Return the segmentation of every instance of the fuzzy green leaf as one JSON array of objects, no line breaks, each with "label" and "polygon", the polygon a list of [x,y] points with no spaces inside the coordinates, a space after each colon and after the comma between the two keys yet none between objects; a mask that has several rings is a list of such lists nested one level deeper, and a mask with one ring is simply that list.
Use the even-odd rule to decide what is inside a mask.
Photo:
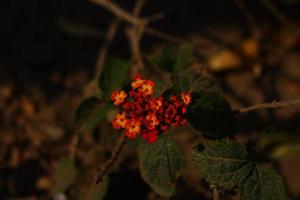
[{"label": "fuzzy green leaf", "polygon": [[248,161],[247,156],[246,148],[242,145],[229,140],[220,140],[215,142],[208,142],[203,145],[199,145],[194,148],[192,152],[192,156],[193,162],[197,170],[201,177],[205,178],[208,182],[218,187],[230,190],[234,190],[248,177],[252,170],[255,166],[255,163]]},{"label": "fuzzy green leaf", "polygon": [[262,168],[256,167],[253,171],[251,175],[246,181],[240,188],[240,192],[241,200],[282,200],[286,199],[286,193],[284,185],[282,178],[278,173],[278,172],[273,169]]},{"label": "fuzzy green leaf", "polygon": [[112,105],[108,104],[101,103],[101,102],[98,98],[94,97],[90,97],[82,102],[77,109],[75,115],[75,123],[76,123],[81,126],[85,129],[87,130],[91,130],[97,126],[107,115],[108,111],[112,108]]},{"label": "fuzzy green leaf", "polygon": [[170,45],[165,47],[162,51],[160,56],[155,58],[153,61],[155,65],[156,65],[162,70],[170,73],[171,72],[177,72],[189,67],[189,66],[193,60],[193,53],[194,49],[193,45],[189,44],[185,44],[181,45]]},{"label": "fuzzy green leaf", "polygon": [[128,77],[129,69],[130,65],[127,61],[119,59],[113,59],[106,65],[101,74],[99,81],[99,87],[102,91],[106,92],[107,95],[110,95],[114,90],[122,88],[122,84],[125,82]]},{"label": "fuzzy green leaf", "polygon": [[180,73],[172,73],[171,75],[171,79],[175,88],[180,92],[188,92],[186,91],[195,92],[208,91],[213,92],[211,91],[219,92],[220,90],[215,79],[213,77],[199,74],[195,73],[192,69],[187,69],[185,70],[180,71]]},{"label": "fuzzy green leaf", "polygon": [[[171,138],[167,135],[164,136],[159,138],[155,143],[149,144],[142,142],[139,146],[139,152],[140,168],[142,176],[147,183],[158,193],[163,196],[170,196],[175,192],[176,179],[179,172],[183,169],[185,161],[183,152],[178,144],[171,140]],[[172,134],[168,132],[167,134]]]},{"label": "fuzzy green leaf", "polygon": [[188,67],[192,63],[193,59],[194,46],[190,44],[183,44],[178,48],[177,57],[176,61],[174,65],[174,71],[180,71]]},{"label": "fuzzy green leaf", "polygon": [[236,124],[236,120],[233,112],[230,105],[227,101],[219,92],[213,91],[202,91],[198,92],[192,92],[192,102],[188,109],[187,115],[186,117],[187,119],[195,129],[202,131],[205,134],[213,137],[220,138],[232,135],[235,133]]},{"label": "fuzzy green leaf", "polygon": [[75,181],[77,174],[77,170],[75,166],[74,161],[68,158],[64,158],[60,160],[54,172],[54,184],[55,182],[54,188],[54,192],[57,193],[62,193],[66,191],[71,185],[75,183]]},{"label": "fuzzy green leaf", "polygon": [[219,141],[205,142],[203,146],[200,144],[193,149],[192,156],[193,162],[200,176],[202,177],[211,184],[226,190],[230,190],[239,191],[242,200],[281,200],[285,199],[285,188],[281,177],[275,170],[257,167],[256,163],[249,160],[247,154],[245,147],[242,145],[233,141],[227,140],[217,140]]}]

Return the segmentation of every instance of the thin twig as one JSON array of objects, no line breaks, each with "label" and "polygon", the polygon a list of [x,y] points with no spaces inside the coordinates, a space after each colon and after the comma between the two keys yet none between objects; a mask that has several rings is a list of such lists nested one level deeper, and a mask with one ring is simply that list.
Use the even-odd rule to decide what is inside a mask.
[{"label": "thin twig", "polygon": [[144,27],[131,27],[125,30],[129,41],[132,54],[132,58],[133,66],[137,66],[135,67],[133,67],[132,72],[133,74],[138,72],[139,70],[136,68],[143,68],[144,66],[143,60],[142,59],[142,55],[140,49],[140,42],[143,32]]},{"label": "thin twig", "polygon": [[149,27],[145,27],[145,33],[167,40],[172,41],[170,42],[180,43],[184,43],[188,42],[187,40],[176,36],[170,35],[172,34],[165,33],[156,29]]},{"label": "thin twig", "polygon": [[[141,24],[137,26],[131,26],[126,29],[126,32],[130,46],[131,49],[132,59],[133,64],[131,68],[131,73],[134,74],[138,72],[138,67],[140,68],[144,68],[144,65],[140,48],[140,42],[144,32],[145,24]],[[146,0],[137,0],[136,4],[133,10],[133,16],[138,18],[141,11],[143,6],[146,2]]]},{"label": "thin twig", "polygon": [[121,21],[119,18],[114,18],[109,25],[106,35],[106,39],[104,42],[104,43],[100,49],[96,63],[95,74],[96,78],[97,77],[99,76],[106,61],[108,49],[110,44],[111,44],[115,36],[119,25]]},{"label": "thin twig", "polygon": [[[128,22],[136,26],[141,26],[141,24],[146,24],[146,21],[147,22],[159,19],[164,15],[160,14],[156,14],[147,18],[144,19],[144,21],[137,17],[135,13],[140,12],[140,11],[143,5],[146,1],[145,0],[141,0],[137,1],[135,8],[134,14],[132,15],[115,4],[107,0],[89,0],[92,2],[105,8],[109,10],[119,18]],[[145,33],[167,40],[177,43],[182,43],[187,42],[186,40],[160,31],[156,29],[149,27],[144,27],[145,29]]]},{"label": "thin twig", "polygon": [[298,104],[300,104],[300,98],[297,99],[288,101],[280,101],[278,102],[274,101],[270,103],[264,103],[256,105],[249,107],[239,109],[239,113],[245,113],[253,111],[261,110],[263,109],[274,108],[272,109],[283,107],[292,106]]},{"label": "thin twig", "polygon": [[146,2],[146,0],[137,0],[135,6],[133,10],[133,15],[134,17],[138,17],[139,13],[141,12],[142,8]]},{"label": "thin twig", "polygon": [[106,0],[89,0],[92,2],[99,5],[108,10],[109,10],[116,16],[134,25],[139,26],[146,23],[146,20],[141,19],[132,15],[121,8],[116,4],[110,1]]},{"label": "thin twig", "polygon": [[125,136],[123,133],[122,136],[119,138],[118,143],[113,152],[111,157],[106,163],[104,167],[100,170],[98,170],[96,177],[96,184],[100,183],[103,179],[103,178],[107,172],[113,165],[116,161],[124,145],[126,140],[125,141]]}]

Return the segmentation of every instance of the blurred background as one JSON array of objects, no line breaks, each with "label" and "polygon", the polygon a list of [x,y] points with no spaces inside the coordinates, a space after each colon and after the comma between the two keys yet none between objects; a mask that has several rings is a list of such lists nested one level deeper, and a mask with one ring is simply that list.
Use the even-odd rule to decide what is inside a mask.
[{"label": "blurred background", "polygon": [[[75,180],[77,171],[64,159],[69,153],[74,131],[73,121],[75,109],[83,99],[96,93],[94,79],[98,71],[97,67],[102,46],[107,43],[106,33],[112,21],[116,18],[111,12],[92,2],[76,0],[10,0],[0,2],[0,175],[0,199],[72,199],[75,189],[86,195],[85,187],[71,187],[62,193],[58,188],[59,173],[70,175],[65,179]],[[164,44],[187,42],[195,44],[195,68],[216,77],[225,95],[234,109],[277,100],[290,100],[300,97],[300,0],[213,0],[207,1],[185,0],[148,0],[141,9],[141,16],[150,16],[161,12],[162,18],[151,21],[149,25],[152,31],[145,32],[139,44],[143,55],[150,56],[158,53]],[[275,159],[287,185],[291,199],[300,199],[300,105],[281,109],[264,111],[242,115],[239,120],[240,124],[239,133],[235,138],[241,142],[254,142],[265,128],[272,127],[279,133],[275,136],[268,139],[263,148]],[[129,143],[109,177],[104,199],[166,199],[156,195],[141,178],[139,172],[135,144]],[[91,133],[85,134],[80,138],[74,161],[77,166],[83,166],[87,174],[104,163],[109,157],[118,135],[107,124],[101,126]],[[188,168],[179,182],[179,190],[172,199],[211,199],[209,187],[194,175],[194,170]],[[132,25],[121,20],[114,37],[108,48],[107,58],[118,57],[132,60],[132,48],[125,31]],[[137,0],[119,0],[114,2],[124,9],[131,13]],[[189,148],[195,144],[196,133],[183,135],[179,141]],[[224,195],[224,199],[239,198]],[[77,195],[80,200],[89,197]],[[190,127],[182,132],[192,131]],[[60,166],[65,171],[57,170]]]}]

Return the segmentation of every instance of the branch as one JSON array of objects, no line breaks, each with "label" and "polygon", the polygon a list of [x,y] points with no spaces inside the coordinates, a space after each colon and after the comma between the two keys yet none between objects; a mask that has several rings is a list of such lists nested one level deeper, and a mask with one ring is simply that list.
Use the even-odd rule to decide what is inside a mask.
[{"label": "branch", "polygon": [[134,17],[138,17],[138,16],[140,13],[142,9],[142,8],[146,2],[146,0],[137,0],[137,1],[133,10],[133,15]]},{"label": "branch", "polygon": [[[125,29],[128,39],[129,44],[131,49],[131,55],[133,64],[132,65],[131,70],[131,74],[135,74],[139,71],[137,67],[144,68],[144,65],[142,55],[140,48],[140,42],[144,32],[145,24],[142,24],[138,26],[131,26],[126,29]],[[133,10],[133,16],[135,17],[139,17],[140,11],[141,13],[142,8],[146,2],[146,0],[137,0],[135,6]]]},{"label": "branch", "polygon": [[137,26],[138,26],[142,25],[146,23],[146,20],[141,19],[132,15],[124,10],[114,3],[110,1],[106,0],[89,0],[92,2],[101,6],[106,9],[111,11],[114,15],[128,22]]},{"label": "branch", "polygon": [[171,35],[167,33],[165,33],[150,27],[145,27],[145,33],[167,40],[172,41],[170,42],[180,43],[184,43],[189,42],[188,40],[175,36]]},{"label": "branch", "polygon": [[297,99],[288,101],[282,101],[278,102],[274,101],[270,103],[264,103],[256,105],[250,107],[242,108],[237,111],[240,113],[245,113],[258,110],[266,109],[270,108],[273,109],[283,107],[292,106],[298,104],[300,104],[300,98]]},{"label": "branch", "polygon": [[96,184],[100,183],[103,179],[103,178],[107,172],[113,165],[116,161],[118,156],[121,152],[122,149],[124,145],[126,140],[125,139],[125,134],[121,134],[123,135],[119,138],[118,143],[113,152],[111,157],[106,163],[104,167],[100,170],[98,170],[96,177]]},{"label": "branch", "polygon": [[[103,179],[103,178],[108,171],[113,166],[116,161],[119,154],[120,154],[123,147],[125,143],[125,136],[123,133],[122,135],[119,139],[118,143],[114,150],[110,159],[106,162],[104,167],[100,170],[99,169],[96,175],[96,184],[100,183]],[[134,25],[127,30],[132,30],[133,35],[131,36],[136,36],[136,38],[133,37],[131,42],[133,43],[132,46],[132,52],[133,56],[137,56],[137,59],[141,59],[141,55],[139,47],[140,38],[141,38],[145,24],[146,23],[140,23],[136,24],[134,23],[132,24]],[[102,5],[104,7],[109,9],[110,8],[117,8],[116,12],[122,13],[126,13],[126,15],[130,16],[139,20],[138,16],[146,0],[141,0],[137,1],[133,10],[132,15],[128,13],[109,1],[105,0],[93,0],[91,1],[103,2],[108,3],[106,4],[112,6],[110,7],[106,7]],[[110,26],[112,34],[108,29],[108,35],[114,36],[114,35],[116,31],[116,27],[111,27],[112,25]],[[113,13],[118,17],[123,19],[127,19],[117,14],[119,13]],[[119,23],[120,19],[115,20]]]}]

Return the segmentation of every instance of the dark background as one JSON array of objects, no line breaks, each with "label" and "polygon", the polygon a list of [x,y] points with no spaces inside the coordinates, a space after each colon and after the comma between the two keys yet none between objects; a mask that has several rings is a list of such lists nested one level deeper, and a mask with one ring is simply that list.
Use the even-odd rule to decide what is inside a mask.
[{"label": "dark background", "polygon": [[[87,86],[95,75],[95,64],[99,50],[105,39],[106,30],[113,17],[109,11],[87,1],[73,0],[10,0],[0,2],[0,153],[0,199],[6,199],[23,197],[35,199],[51,199],[53,183],[53,166],[64,154],[70,141],[74,111],[83,97],[91,93]],[[290,24],[283,23],[258,0],[244,1],[247,8],[254,17],[256,24],[262,35],[259,44],[260,56],[249,59],[240,58],[240,46],[246,39],[254,37],[243,13],[232,0],[211,0],[207,1],[195,0],[148,0],[142,11],[142,16],[148,16],[154,13],[163,13],[164,18],[151,23],[151,27],[179,37],[188,39],[195,43],[199,64],[210,63],[215,52],[221,52],[226,49],[233,50],[240,62],[237,67],[216,71],[210,71],[220,82],[226,96],[235,108],[275,100],[284,100],[300,97],[300,38],[299,33],[300,1],[277,0],[272,2],[285,16]],[[136,155],[132,152],[119,161],[119,169],[112,173],[107,199],[119,199],[120,197],[132,199],[160,199],[142,180],[137,169],[130,165],[136,165]],[[273,111],[247,115],[241,119],[241,132],[254,134],[270,124],[282,130],[294,133],[299,130],[299,109],[295,107],[282,111]],[[300,195],[300,176],[299,172],[300,160],[298,155],[279,162],[290,191],[295,199]],[[130,60],[131,52],[124,30],[129,25],[123,21],[109,50],[109,57],[120,57]],[[183,188],[173,199],[201,199],[201,191],[186,182],[196,183],[200,180],[189,180],[189,175],[186,179],[179,181],[179,186]],[[146,34],[141,43],[142,51],[148,55],[154,52],[168,41]],[[85,137],[80,143],[81,154],[87,154],[89,147],[97,144],[97,134],[102,131],[97,130],[94,135]],[[120,0],[115,2],[128,11],[132,10],[135,0]],[[92,165],[93,154],[88,156],[79,155],[78,160]],[[109,152],[112,142],[99,148],[105,153]],[[255,75],[256,64],[261,65],[259,76]],[[253,137],[248,135],[247,139]]]}]

